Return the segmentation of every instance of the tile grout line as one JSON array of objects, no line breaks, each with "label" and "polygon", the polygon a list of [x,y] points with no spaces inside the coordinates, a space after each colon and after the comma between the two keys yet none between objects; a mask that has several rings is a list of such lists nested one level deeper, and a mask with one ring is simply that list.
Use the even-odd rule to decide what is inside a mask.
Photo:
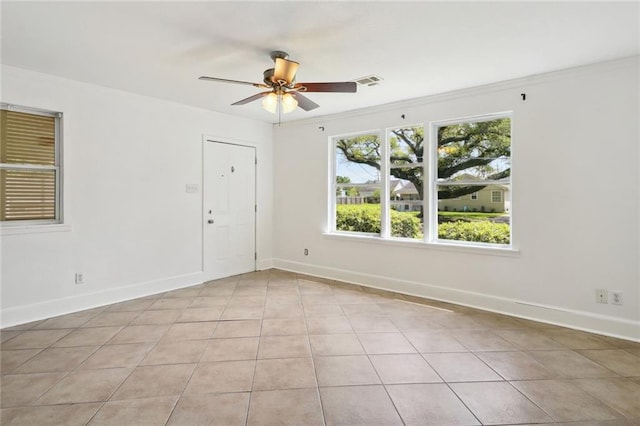
[{"label": "tile grout line", "polygon": [[[184,387],[174,403],[165,422],[165,426],[169,423],[173,415],[176,408],[183,396],[191,381],[195,372],[200,364],[201,360],[205,353],[210,341],[219,325],[219,319],[207,340],[207,343],[204,348],[197,361],[195,362],[194,367],[186,382]],[[205,287],[198,293],[198,297],[206,287]],[[162,340],[162,336],[158,341],[158,343]],[[167,332],[172,328],[171,325],[167,331]],[[175,321],[173,325],[177,324]],[[220,315],[222,317],[222,311]],[[175,320],[179,319],[179,317]]]},{"label": "tile grout line", "polygon": [[[254,386],[256,374],[258,366],[258,359],[262,338],[263,323],[264,317],[264,312],[266,308],[266,292],[265,295],[265,300],[263,304],[263,308],[261,318],[259,319],[260,323],[260,329],[258,335],[258,344],[256,348],[255,362],[254,367],[251,384],[251,388],[249,392],[249,399],[245,415],[245,426],[248,425],[251,406],[254,394],[253,386]],[[268,286],[268,280],[267,282],[267,288]],[[267,291],[268,294],[268,288]]]},{"label": "tile grout line", "polygon": [[[379,382],[392,405],[401,422],[406,426],[406,421],[402,416],[395,402],[391,396],[387,387],[371,359],[371,354],[366,350],[359,335],[354,328],[354,333],[360,344],[373,370],[378,378]],[[416,353],[420,354],[415,347],[398,328],[398,331],[403,338],[416,350]],[[347,321],[351,324],[353,329],[353,324],[351,321],[352,318],[346,315]],[[392,320],[390,320],[393,325],[394,324]]]},{"label": "tile grout line", "polygon": [[[414,348],[420,356],[425,362],[435,373],[442,381],[442,382],[457,399],[477,421],[479,425],[483,424],[478,416],[461,398],[451,387],[449,383],[442,376],[430,362],[425,358],[424,353],[420,352],[416,346],[407,338],[401,329],[400,332]],[[454,337],[451,337],[455,340],[460,344],[466,349],[469,349]]]},{"label": "tile grout line", "polygon": [[297,285],[301,306],[302,304],[303,316],[307,339],[309,343],[309,348],[311,356],[311,360],[314,376],[316,387],[316,395],[318,399],[320,406],[320,412],[322,420],[322,424],[326,426],[326,422],[325,411],[319,384],[318,380],[318,376],[315,362],[314,355],[308,328],[306,312],[305,308],[300,291],[298,279],[296,274],[296,287]]},{"label": "tile grout line", "polygon": [[[87,426],[98,414],[105,406],[128,379],[132,375],[135,370],[146,357],[157,345],[161,338],[161,336],[156,343],[150,347],[143,357],[139,360],[136,366],[131,367],[131,370],[127,376],[118,384],[104,401],[102,401],[100,406],[86,423]],[[93,353],[82,362],[78,367],[82,366],[92,355],[96,353],[105,346],[111,346],[107,344],[120,333],[123,329],[127,327],[144,312],[146,312],[151,305],[148,306],[148,307],[141,311],[139,313],[136,317],[130,320],[119,332],[106,342],[102,345]]]},{"label": "tile grout line", "polygon": [[[131,371],[127,377],[119,383],[119,384],[109,396],[106,401],[103,402],[101,406],[92,417],[92,420],[98,413],[111,399],[123,385],[128,380],[138,367],[143,367],[145,366],[140,364],[145,360],[154,349],[159,345],[163,338],[180,317],[179,314],[172,323],[167,323],[167,328],[150,347],[136,365],[131,368]],[[154,302],[140,312],[138,316],[131,320],[126,326],[165,325],[163,324],[132,324],[143,312],[154,311],[151,307],[155,302]],[[168,421],[180,398],[179,396],[173,405],[172,409],[167,420]],[[145,397],[141,398],[131,398],[128,400],[133,400],[154,398],[155,397]],[[150,342],[128,342],[128,344],[135,344],[148,343]],[[182,308],[180,313],[182,313],[188,308]],[[116,337],[114,335],[107,343]],[[193,370],[191,376],[195,370],[195,365]],[[156,311],[163,311],[161,308]],[[112,346],[106,344],[102,346]],[[163,309],[166,310],[173,310],[171,309]],[[167,292],[161,293],[166,294]]]},{"label": "tile grout line", "polygon": [[[89,345],[97,348],[93,351],[77,365],[69,370],[59,372],[62,373],[66,373],[61,378],[56,381],[25,406],[9,407],[12,408],[25,408],[39,406],[34,404],[57,385],[76,371],[82,371],[80,368],[86,361],[103,347],[105,343],[101,345]],[[25,364],[36,356],[44,352],[48,349],[64,349],[69,347],[54,347],[55,344],[79,329],[93,328],[83,326],[109,308],[105,308],[101,312],[97,312],[93,317],[88,319],[80,325],[74,328],[69,328],[70,331],[45,347],[43,348],[32,348],[35,349],[39,349],[41,350],[14,368],[14,370]],[[46,319],[37,322],[29,329],[24,331],[46,331],[47,329],[34,330],[32,329],[47,320]],[[49,372],[14,373],[27,375],[32,374],[57,374],[56,370]],[[103,401],[90,401],[85,403],[98,402],[102,403],[101,408],[104,403]],[[42,406],[61,405],[59,404],[46,404]],[[87,347],[87,345],[82,346],[70,346],[73,347]],[[121,328],[118,333],[127,325],[121,326]],[[54,328],[48,330],[59,330]],[[3,376],[9,374],[2,374]]]}]

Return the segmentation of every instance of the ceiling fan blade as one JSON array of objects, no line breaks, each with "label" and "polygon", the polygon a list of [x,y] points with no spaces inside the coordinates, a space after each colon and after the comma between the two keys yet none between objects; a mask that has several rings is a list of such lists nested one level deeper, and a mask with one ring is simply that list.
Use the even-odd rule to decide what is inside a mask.
[{"label": "ceiling fan blade", "polygon": [[281,81],[285,81],[287,85],[291,84],[295,77],[299,64],[298,62],[292,61],[286,59],[280,58],[275,58],[275,68],[273,78],[275,82]]},{"label": "ceiling fan blade", "polygon": [[328,82],[326,83],[299,83],[295,85],[294,89],[299,90],[303,92],[332,92],[355,93],[357,90],[357,83],[353,82]]},{"label": "ceiling fan blade", "polygon": [[267,88],[270,87],[264,84],[235,80],[225,79],[205,76],[201,76],[200,75],[199,80],[210,81],[228,83],[238,84],[249,85],[256,87],[263,88]]},{"label": "ceiling fan blade", "polygon": [[262,92],[257,94],[241,100],[234,103],[231,105],[242,105],[258,100],[272,92],[270,91],[266,91],[268,92]]},{"label": "ceiling fan blade", "polygon": [[300,108],[306,111],[309,111],[319,107],[319,105],[312,101],[308,98],[299,93],[300,92],[290,91],[292,92],[287,92],[289,93],[296,99]]}]

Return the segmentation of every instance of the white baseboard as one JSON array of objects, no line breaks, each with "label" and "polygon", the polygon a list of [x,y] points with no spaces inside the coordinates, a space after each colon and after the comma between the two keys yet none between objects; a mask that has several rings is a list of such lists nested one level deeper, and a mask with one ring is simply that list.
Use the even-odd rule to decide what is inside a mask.
[{"label": "white baseboard", "polygon": [[126,286],[85,294],[66,297],[44,302],[2,309],[0,320],[1,326],[3,328],[89,309],[109,304],[116,303],[150,295],[200,284],[204,281],[202,271],[134,284]]},{"label": "white baseboard", "polygon": [[495,296],[424,283],[322,266],[275,258],[272,262],[275,268],[359,285],[409,295],[423,297],[507,315],[594,333],[619,338],[640,342],[640,321],[634,321],[582,311],[572,310],[556,306],[538,304],[525,301]]},{"label": "white baseboard", "polygon": [[265,270],[274,268],[273,267],[273,258],[270,258],[266,259],[261,259],[256,262],[256,270],[259,271]]}]

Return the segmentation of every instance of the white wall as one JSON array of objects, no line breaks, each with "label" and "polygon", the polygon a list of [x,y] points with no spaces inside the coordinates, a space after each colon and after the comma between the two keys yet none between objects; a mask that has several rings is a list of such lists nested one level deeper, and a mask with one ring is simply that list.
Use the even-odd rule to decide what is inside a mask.
[{"label": "white wall", "polygon": [[[258,159],[257,190],[258,205],[257,234],[258,267],[270,267],[272,255],[272,125],[193,108],[160,100],[14,68],[2,66],[2,102],[64,112],[64,226],[49,227],[49,232],[3,233],[1,247],[2,325],[6,326],[202,282],[202,152],[203,134],[218,139],[239,141],[256,146]],[[200,191],[196,194],[185,193],[186,183],[199,183]],[[84,273],[85,285],[74,285],[75,271]]]},{"label": "white wall", "polygon": [[[638,57],[590,66],[341,115],[282,125],[274,131],[274,206],[274,263],[276,267],[464,304],[612,335],[640,340],[639,249],[639,206]],[[518,253],[514,256],[499,256],[483,251],[455,251],[427,246],[417,247],[326,236],[328,199],[329,136],[346,133],[434,121],[513,110],[513,236]],[[595,288],[623,291],[624,306],[595,304]],[[303,256],[303,248],[309,248],[309,256]],[[519,94],[526,93],[526,102]]]},{"label": "white wall", "polygon": [[[640,339],[639,245],[640,241],[640,160],[638,120],[638,58],[634,58],[330,117],[287,124],[275,128],[272,159],[272,129],[270,125],[5,66],[2,67],[2,102],[64,112],[65,226],[43,232],[2,235],[0,247],[2,327],[200,282],[202,257],[201,194],[186,194],[185,183],[201,183],[201,135],[246,142],[258,148],[258,267],[270,267],[274,243],[274,266],[398,291],[422,295],[612,335]],[[324,236],[327,229],[328,137],[337,134],[461,117],[502,111],[513,111],[513,232],[519,253],[515,256],[495,256],[483,251],[468,252],[355,241]],[[595,304],[594,288],[624,291],[624,306]],[[84,272],[86,284],[78,286],[73,283],[75,271]],[[521,92],[527,92],[527,101],[521,102]]]}]

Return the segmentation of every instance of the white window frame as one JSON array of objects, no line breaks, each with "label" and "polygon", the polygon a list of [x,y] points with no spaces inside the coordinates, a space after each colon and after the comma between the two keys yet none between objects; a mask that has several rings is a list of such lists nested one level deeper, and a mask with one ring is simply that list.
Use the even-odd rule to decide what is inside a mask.
[{"label": "white window frame", "polygon": [[[348,235],[367,236],[372,236],[379,237],[389,232],[386,225],[387,219],[391,215],[388,213],[389,205],[389,200],[385,199],[389,197],[389,190],[387,182],[384,177],[386,172],[386,164],[383,157],[387,154],[386,141],[382,136],[380,129],[364,131],[336,135],[329,137],[329,154],[330,162],[329,185],[330,190],[328,194],[329,202],[328,201],[329,210],[328,214],[329,222],[329,233]],[[337,230],[336,225],[336,211],[337,207],[336,198],[336,194],[339,187],[344,186],[354,187],[363,186],[363,184],[354,183],[346,184],[339,184],[336,182],[337,164],[336,157],[337,147],[336,140],[344,138],[351,138],[366,135],[377,135],[381,142],[381,158],[380,181],[378,185],[380,189],[381,218],[380,228],[381,234],[372,233],[354,232]]]},{"label": "white window frame", "polygon": [[[327,236],[338,238],[356,238],[360,240],[370,239],[388,244],[444,248],[448,250],[458,250],[505,255],[517,254],[514,243],[512,208],[508,211],[510,222],[510,244],[497,244],[438,239],[437,158],[437,129],[442,126],[469,123],[490,121],[505,118],[509,118],[513,127],[513,112],[501,112],[447,120],[434,121],[427,124],[399,125],[373,130],[334,135],[328,138],[330,166],[329,179],[328,208],[329,206]],[[336,192],[338,188],[336,181],[336,143],[337,139],[374,134],[379,135],[381,143],[380,152],[381,156],[380,179],[381,230],[380,234],[340,231],[336,229]],[[423,175],[425,179],[423,193],[423,240],[390,236],[391,229],[390,216],[391,205],[389,183],[391,179],[389,154],[390,144],[390,133],[392,129],[423,126],[425,130],[423,162],[412,166],[423,166]],[[478,191],[470,195],[470,199],[475,200],[479,199]],[[510,201],[511,191],[508,191],[509,200],[505,199],[506,193],[502,197],[504,202]],[[513,181],[509,175],[509,185]],[[496,184],[492,181],[485,184]]]},{"label": "white window frame", "polygon": [[[498,190],[491,190],[491,203],[498,204],[502,203],[503,202],[503,198],[502,191]],[[494,194],[498,194],[499,195],[499,199],[498,201],[494,201]]]},{"label": "white window frame", "polygon": [[[429,193],[434,195],[429,198],[429,232],[426,232],[426,225],[425,228],[425,237],[429,242],[469,246],[505,248],[511,249],[513,246],[513,222],[511,212],[511,208],[508,213],[510,222],[510,236],[508,245],[441,239],[438,238],[438,227],[437,190],[438,186],[437,177],[437,163],[438,159],[437,144],[437,133],[439,127],[467,123],[473,123],[491,121],[508,117],[513,127],[513,112],[503,112],[499,113],[495,113],[449,120],[436,121],[431,123],[429,154],[430,159],[429,184]],[[481,184],[486,183],[486,185],[497,183],[493,181],[478,181],[477,184]],[[509,177],[509,185],[511,182],[511,174]],[[424,192],[426,197],[427,191]]]},{"label": "white window frame", "polygon": [[0,221],[0,227],[5,228],[13,228],[31,226],[63,224],[63,209],[62,205],[63,193],[62,141],[62,113],[52,111],[6,103],[0,103],[0,109],[55,118],[55,131],[54,135],[55,139],[54,153],[55,159],[54,166],[31,164],[0,163],[0,169],[12,169],[54,171],[56,184],[55,189],[55,219],[50,219],[17,220],[13,221]]},{"label": "white window frame", "polygon": [[[389,181],[396,178],[391,176],[391,169],[393,168],[390,161],[390,132],[395,129],[401,128],[420,127],[427,128],[422,122],[413,124],[394,126],[385,128],[384,131],[383,145],[380,153],[383,155],[381,169],[385,170],[384,176],[381,171],[381,177],[382,183],[386,189],[385,194],[384,203],[381,198],[382,216],[386,219],[381,229],[386,231],[380,234],[382,238],[394,240],[423,241],[411,238],[395,237],[391,236],[391,223],[390,202]],[[402,166],[401,168],[411,167],[412,168],[423,168],[423,177],[424,175],[426,179],[425,166],[427,164],[425,160],[428,155],[426,149],[428,145],[428,138],[425,132],[425,139],[423,142],[423,161]],[[408,204],[409,210],[404,210],[407,204],[403,203],[403,207],[402,212],[411,212],[412,204]],[[420,200],[416,198],[416,201],[421,201],[423,204],[423,211],[426,211],[426,205],[424,199]],[[427,186],[423,185],[423,196]],[[422,222],[424,230],[424,216]]]},{"label": "white window frame", "polygon": [[470,194],[470,200],[478,200],[478,192],[473,192],[475,193]]}]

